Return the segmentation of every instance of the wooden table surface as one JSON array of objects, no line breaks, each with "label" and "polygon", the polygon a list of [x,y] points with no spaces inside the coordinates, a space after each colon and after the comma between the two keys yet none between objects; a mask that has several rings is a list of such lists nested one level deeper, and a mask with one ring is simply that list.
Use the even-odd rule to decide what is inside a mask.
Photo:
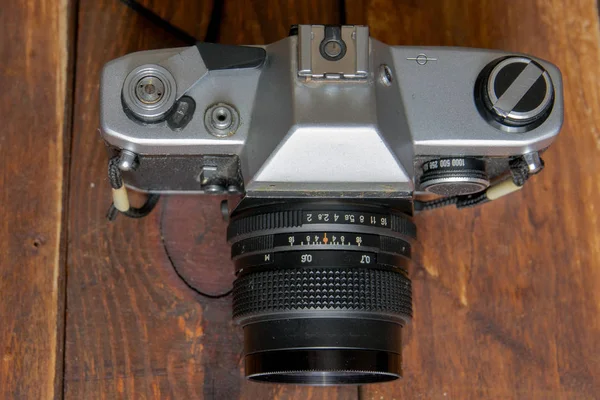
[{"label": "wooden table surface", "polygon": [[[420,233],[412,270],[414,321],[404,332],[404,380],[362,387],[316,388],[249,383],[243,380],[241,330],[231,322],[231,297],[215,300],[198,297],[177,277],[174,266],[195,285],[212,294],[228,290],[233,277],[224,224],[218,214],[219,199],[188,196],[163,198],[154,213],[142,220],[119,219],[113,224],[104,219],[111,192],[106,177],[106,152],[97,130],[99,76],[103,63],[132,51],[178,46],[182,43],[115,0],[27,0],[4,2],[0,14],[0,106],[3,111],[0,150],[0,398],[138,399],[237,399],[471,399],[600,399],[600,210],[599,155],[600,145],[600,30],[595,0],[346,0],[344,16],[338,0],[225,0],[218,41],[233,44],[269,43],[285,37],[291,23],[369,24],[372,36],[392,45],[469,46],[530,53],[558,64],[564,75],[566,120],[558,140],[545,155],[546,169],[519,193],[475,209],[443,209],[415,217]],[[145,1],[145,5],[197,38],[205,37],[213,1]]]}]

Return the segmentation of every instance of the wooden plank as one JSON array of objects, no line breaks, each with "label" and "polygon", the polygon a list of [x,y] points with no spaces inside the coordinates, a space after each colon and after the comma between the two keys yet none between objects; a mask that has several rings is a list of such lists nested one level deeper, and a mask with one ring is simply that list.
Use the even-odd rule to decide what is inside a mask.
[{"label": "wooden plank", "polygon": [[[261,44],[270,43],[286,37],[292,24],[307,24],[311,23],[334,24],[339,23],[341,15],[338,1],[332,0],[319,1],[315,0],[286,1],[264,0],[254,1],[230,0],[224,2],[222,25],[219,36],[219,43],[238,44]],[[213,8],[210,1],[200,2],[193,0],[183,0],[176,6],[165,6],[164,0],[141,0],[140,3],[167,21],[202,41],[208,26]]]},{"label": "wooden plank", "polygon": [[473,0],[449,1],[434,0],[398,2],[389,0],[371,0],[368,5],[368,21],[373,36],[389,44],[469,46],[527,52],[556,63],[562,70],[565,84],[566,121],[563,130],[554,146],[544,155],[546,170],[517,194],[471,210],[448,209],[431,212],[417,217],[420,241],[412,274],[414,285],[414,323],[405,331],[404,379],[392,384],[368,386],[361,390],[362,399],[435,398],[521,398],[525,399],[572,398],[597,398],[600,388],[600,242],[600,226],[597,215],[600,186],[596,172],[599,168],[600,116],[592,110],[600,101],[597,79],[600,60],[598,12],[595,1],[542,0],[515,2],[497,2]]},{"label": "wooden plank", "polygon": [[175,4],[169,5],[163,0],[139,0],[138,3],[181,30],[200,41],[204,39],[211,18],[211,14],[213,10],[213,1],[180,0]]},{"label": "wooden plank", "polygon": [[35,1],[4,2],[0,16],[0,58],[2,62],[0,69],[0,107],[4,115],[0,137],[0,212],[2,219],[0,226],[0,317],[1,321],[0,338],[2,345],[0,364],[0,398],[46,398],[59,397],[62,392],[62,362],[64,315],[64,281],[63,204],[67,186],[63,183],[70,118],[71,84],[69,62],[70,53],[71,7],[68,0]]},{"label": "wooden plank", "polygon": [[367,20],[368,16],[367,9],[369,1],[367,0],[345,0],[345,13],[346,23],[350,25],[369,25]]},{"label": "wooden plank", "polygon": [[[180,45],[120,4],[110,0],[83,0],[80,7],[76,102],[73,145],[69,228],[71,240],[69,244],[65,394],[67,398],[153,398],[260,399],[267,398],[298,399],[323,398],[352,399],[357,397],[357,388],[312,388],[248,383],[243,378],[241,329],[231,322],[231,297],[213,301],[196,295],[175,274],[174,265],[190,283],[207,292],[217,294],[231,287],[233,269],[225,239],[226,224],[221,220],[218,209],[219,199],[188,196],[163,198],[153,214],[142,220],[119,219],[110,225],[103,216],[109,203],[110,191],[106,177],[106,154],[97,131],[99,73],[105,62],[132,51]],[[234,1],[226,1],[221,41],[228,43],[257,43],[276,40],[285,36],[291,19],[307,20],[320,14],[321,20],[334,22],[336,16],[328,15],[323,2],[291,2],[294,12],[279,6],[278,1],[260,2]],[[187,23],[201,19],[176,3],[154,1],[151,8],[160,15],[181,15]]]}]

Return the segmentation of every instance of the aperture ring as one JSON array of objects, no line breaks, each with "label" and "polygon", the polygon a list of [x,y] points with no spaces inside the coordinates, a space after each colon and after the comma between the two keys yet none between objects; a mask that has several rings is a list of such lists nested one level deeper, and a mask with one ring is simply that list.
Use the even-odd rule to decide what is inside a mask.
[{"label": "aperture ring", "polygon": [[227,234],[228,240],[231,240],[237,236],[258,231],[282,228],[290,228],[302,226],[302,210],[286,210],[284,211],[270,212],[247,216],[234,219],[229,223]]},{"label": "aperture ring", "polygon": [[303,210],[297,209],[262,213],[234,218],[229,224],[227,237],[229,241],[235,241],[237,237],[258,232],[286,228],[294,228],[312,226],[317,227],[326,225],[351,230],[355,227],[365,227],[395,232],[408,238],[416,238],[416,226],[406,216],[392,213],[385,214],[377,212],[361,211]]}]

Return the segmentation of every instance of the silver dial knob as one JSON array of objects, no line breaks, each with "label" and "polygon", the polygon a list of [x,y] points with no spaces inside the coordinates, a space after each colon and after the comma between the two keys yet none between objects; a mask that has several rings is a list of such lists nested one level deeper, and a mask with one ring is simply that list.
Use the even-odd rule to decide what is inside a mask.
[{"label": "silver dial knob", "polygon": [[520,127],[530,125],[546,117],[553,104],[554,92],[552,82],[548,73],[540,64],[527,57],[506,57],[490,69],[489,76],[484,77],[483,92],[484,106],[494,119],[504,125]]},{"label": "silver dial knob", "polygon": [[420,177],[420,188],[428,192],[446,196],[463,195],[479,192],[485,189],[489,186],[489,180],[485,170],[485,162],[481,159],[469,157],[449,157],[429,160],[422,165],[422,174]]}]

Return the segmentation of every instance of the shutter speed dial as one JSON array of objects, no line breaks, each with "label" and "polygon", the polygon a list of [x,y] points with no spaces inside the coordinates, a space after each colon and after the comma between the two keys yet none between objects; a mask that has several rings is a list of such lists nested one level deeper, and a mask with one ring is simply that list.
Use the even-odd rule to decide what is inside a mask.
[{"label": "shutter speed dial", "polygon": [[505,128],[510,131],[522,131],[535,128],[545,120],[551,110],[554,99],[554,89],[548,72],[539,64],[529,58],[516,56],[502,59],[495,62],[483,71],[480,77],[477,98],[479,98],[479,105],[488,120],[498,127]]},{"label": "shutter speed dial", "polygon": [[479,192],[489,187],[489,180],[485,170],[485,162],[479,159],[470,157],[452,157],[429,160],[422,165],[422,174],[420,180],[420,188],[428,192],[444,196],[465,195]]}]

